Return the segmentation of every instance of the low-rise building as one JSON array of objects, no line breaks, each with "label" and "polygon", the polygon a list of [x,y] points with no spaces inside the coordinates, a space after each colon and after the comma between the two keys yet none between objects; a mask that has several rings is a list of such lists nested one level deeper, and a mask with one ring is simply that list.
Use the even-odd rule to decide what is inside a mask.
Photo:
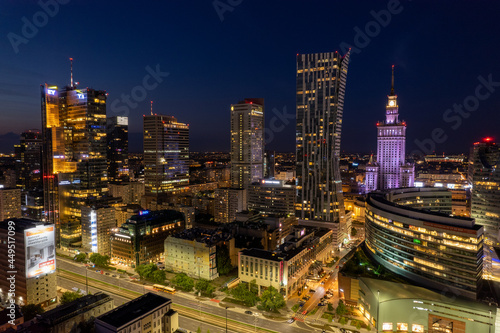
[{"label": "low-rise building", "polygon": [[247,209],[247,189],[229,188],[219,188],[215,190],[214,205],[215,203],[214,212],[214,218],[215,222],[220,223],[229,223],[234,221],[237,212],[240,212]]},{"label": "low-rise building", "polygon": [[15,304],[11,304],[13,305],[9,305],[0,312],[0,332],[4,332],[10,329],[14,330],[20,325],[24,322],[24,317],[19,306]]},{"label": "low-rise building", "polygon": [[39,315],[32,320],[18,326],[15,332],[30,333],[36,332],[63,333],[74,332],[83,324],[91,324],[91,320],[113,309],[113,300],[109,295],[99,292],[98,293],[81,297],[76,300],[60,306]]},{"label": "low-rise building", "polygon": [[198,228],[193,228],[181,232],[168,237],[165,241],[165,267],[177,273],[184,273],[192,277],[200,279],[212,280],[218,277],[216,258],[216,254],[217,244],[232,237],[231,235]]},{"label": "low-rise building", "polygon": [[328,229],[320,228],[309,228],[296,226],[283,245],[277,251],[267,251],[259,249],[247,249],[240,252],[238,263],[238,274],[240,281],[248,283],[255,280],[259,290],[259,294],[268,287],[272,286],[278,290],[286,298],[304,287],[306,280],[306,276],[312,263],[317,260],[322,261],[331,257],[333,248],[333,231]]},{"label": "low-rise building", "polygon": [[109,194],[114,197],[121,197],[124,204],[140,204],[142,196],[144,196],[145,192],[145,187],[144,183],[138,182],[125,182],[121,183],[109,183]]},{"label": "low-rise building", "polygon": [[113,261],[134,267],[143,264],[159,261],[164,253],[164,241],[168,236],[185,229],[185,223],[183,214],[177,211],[171,210],[161,210],[159,211],[141,211],[139,214],[132,217],[126,222],[112,232],[111,237],[111,258]]},{"label": "low-rise building", "polygon": [[124,332],[145,333],[174,333],[178,328],[178,313],[172,309],[172,300],[152,293],[147,293],[112,310],[100,316],[95,319],[95,329],[96,333],[120,333]]}]

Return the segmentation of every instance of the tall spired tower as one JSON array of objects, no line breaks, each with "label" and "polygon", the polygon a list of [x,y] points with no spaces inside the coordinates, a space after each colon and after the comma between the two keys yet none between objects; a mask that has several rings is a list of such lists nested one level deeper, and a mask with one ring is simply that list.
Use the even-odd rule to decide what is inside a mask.
[{"label": "tall spired tower", "polygon": [[[399,109],[397,97],[394,91],[394,66],[392,66],[391,90],[388,99],[386,107],[386,120],[383,122],[377,122],[377,129],[378,136],[377,145],[377,163],[371,163],[367,169],[367,177],[366,175],[367,184],[373,184],[367,187],[368,192],[369,191],[403,187],[412,187],[414,179],[414,165],[405,162],[405,154],[406,122],[399,120]],[[375,178],[374,171],[378,174],[376,178],[376,188],[372,178]]]}]

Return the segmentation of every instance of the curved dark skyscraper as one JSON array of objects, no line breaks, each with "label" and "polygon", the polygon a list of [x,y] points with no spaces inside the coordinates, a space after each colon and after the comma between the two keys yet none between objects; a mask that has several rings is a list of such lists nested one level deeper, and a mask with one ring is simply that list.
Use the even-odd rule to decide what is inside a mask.
[{"label": "curved dark skyscraper", "polygon": [[337,51],[327,53],[305,54],[297,54],[297,111],[296,144],[297,166],[297,191],[296,216],[305,224],[321,225],[336,230],[337,246],[347,235],[347,228],[339,166],[340,146],[344,98],[349,60],[349,52],[342,57]]}]

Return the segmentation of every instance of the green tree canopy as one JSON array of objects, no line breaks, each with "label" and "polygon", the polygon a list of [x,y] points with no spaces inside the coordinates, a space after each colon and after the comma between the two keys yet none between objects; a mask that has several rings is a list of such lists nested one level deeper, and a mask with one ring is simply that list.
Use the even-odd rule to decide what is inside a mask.
[{"label": "green tree canopy", "polygon": [[64,292],[61,297],[60,300],[61,305],[72,302],[73,301],[83,296],[83,295],[78,292],[66,291],[68,292]]},{"label": "green tree canopy", "polygon": [[75,261],[80,262],[86,262],[87,260],[87,255],[85,253],[81,252],[75,256],[74,259]]},{"label": "green tree canopy", "polygon": [[196,292],[200,292],[203,296],[209,297],[213,296],[213,292],[214,293],[216,288],[208,281],[206,280],[199,280],[201,281],[196,282],[195,287]]},{"label": "green tree canopy", "polygon": [[140,265],[135,268],[135,270],[139,275],[141,278],[146,279],[152,279],[153,275],[154,272],[158,270],[157,265],[153,263],[149,263],[151,264],[146,264]]},{"label": "green tree canopy", "polygon": [[228,247],[224,245],[221,245],[216,247],[216,260],[217,270],[220,276],[221,275],[227,275],[233,268],[230,257]]},{"label": "green tree canopy", "polygon": [[343,301],[341,300],[339,300],[339,302],[338,306],[336,310],[336,314],[340,316],[347,314],[347,309]]},{"label": "green tree canopy", "polygon": [[235,288],[231,289],[231,294],[235,299],[243,302],[248,306],[255,306],[259,299],[257,295],[259,295],[255,292],[254,288],[250,286],[250,283],[248,286],[242,283],[239,283]]},{"label": "green tree canopy", "polygon": [[94,253],[90,255],[90,261],[97,266],[100,267],[106,268],[109,267],[110,261],[110,260],[109,256],[105,255],[102,255],[98,253]]},{"label": "green tree canopy", "polygon": [[151,276],[151,280],[155,283],[161,284],[159,283],[164,283],[166,279],[166,275],[165,271],[161,270],[154,270]]},{"label": "green tree canopy", "polygon": [[192,290],[194,286],[194,280],[188,276],[184,273],[180,273],[176,275],[172,281],[175,287],[181,290],[188,292],[192,291]]},{"label": "green tree canopy", "polygon": [[281,308],[283,308],[286,304],[283,295],[274,287],[271,286],[262,293],[260,299],[260,305],[263,310],[270,312],[274,312]]}]

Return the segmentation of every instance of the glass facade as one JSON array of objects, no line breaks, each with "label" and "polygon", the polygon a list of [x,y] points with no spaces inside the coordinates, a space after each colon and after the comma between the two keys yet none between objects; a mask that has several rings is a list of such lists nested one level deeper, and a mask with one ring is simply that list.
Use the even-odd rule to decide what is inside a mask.
[{"label": "glass facade", "polygon": [[450,224],[454,218],[435,213],[423,212],[421,216],[410,217],[412,212],[405,211],[404,207],[392,204],[381,195],[374,194],[369,196],[366,205],[366,245],[376,259],[389,269],[418,283],[434,288],[447,286],[454,289],[460,294],[467,297],[475,298],[482,272],[483,240],[483,231],[481,227],[475,226],[472,219],[460,219],[469,223],[462,223]]}]

